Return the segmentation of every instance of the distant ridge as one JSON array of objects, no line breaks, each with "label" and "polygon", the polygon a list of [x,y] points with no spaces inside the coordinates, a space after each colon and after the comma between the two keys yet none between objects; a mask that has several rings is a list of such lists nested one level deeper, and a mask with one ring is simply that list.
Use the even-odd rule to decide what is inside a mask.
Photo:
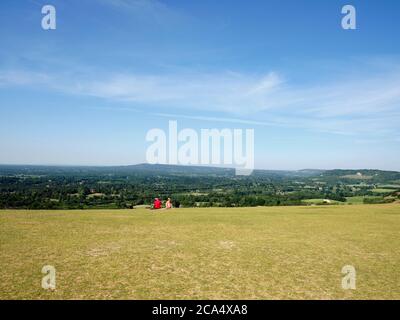
[{"label": "distant ridge", "polygon": [[[202,166],[192,166],[159,164],[153,164],[141,163],[141,164],[118,166],[73,166],[51,165],[0,165],[0,174],[3,175],[19,173],[22,174],[51,174],[73,173],[82,174],[86,173],[118,174],[143,173],[163,175],[161,174],[198,175],[235,176],[235,169],[229,168]],[[291,177],[314,177],[321,176],[328,177],[356,178],[364,178],[390,175],[400,179],[400,172],[396,171],[389,171],[374,169],[359,169],[355,170],[341,169],[326,170],[320,169],[284,170],[273,170],[257,169],[253,171],[252,176]]]}]

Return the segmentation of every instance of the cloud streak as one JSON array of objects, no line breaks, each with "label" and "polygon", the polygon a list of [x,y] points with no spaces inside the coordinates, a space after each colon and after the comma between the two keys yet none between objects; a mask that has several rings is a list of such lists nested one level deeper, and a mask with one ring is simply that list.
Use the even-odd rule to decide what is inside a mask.
[{"label": "cloud streak", "polygon": [[[292,85],[280,73],[272,72],[265,74],[247,74],[231,72],[224,72],[211,74],[193,73],[182,73],[158,75],[138,74],[106,74],[97,76],[97,80],[91,79],[91,75],[54,75],[21,71],[2,71],[0,75],[0,86],[40,86],[76,95],[97,97],[137,108],[142,108],[168,111],[164,114],[177,114],[202,120],[218,119],[230,123],[234,122],[246,124],[275,126],[307,129],[338,134],[399,135],[400,107],[400,74],[396,71],[383,74],[337,80],[324,84]],[[207,113],[207,117],[201,117],[202,112]]]},{"label": "cloud streak", "polygon": [[77,93],[128,102],[153,105],[161,107],[202,110],[217,111],[232,113],[243,114],[253,111],[260,110],[272,105],[268,103],[268,98],[284,81],[276,74],[272,72],[264,76],[258,77],[233,73],[177,75],[154,76],[128,75],[116,75],[105,81],[96,81],[88,83],[81,83],[76,88]]}]

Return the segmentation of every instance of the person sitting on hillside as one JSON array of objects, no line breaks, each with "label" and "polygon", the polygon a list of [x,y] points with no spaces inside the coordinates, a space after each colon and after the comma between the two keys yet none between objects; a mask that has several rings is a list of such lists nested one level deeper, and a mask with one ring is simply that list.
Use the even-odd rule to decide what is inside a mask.
[{"label": "person sitting on hillside", "polygon": [[170,198],[169,197],[166,203],[166,209],[171,209],[172,207],[172,203]]},{"label": "person sitting on hillside", "polygon": [[160,198],[155,198],[153,205],[153,209],[161,209],[162,203],[159,199]]}]

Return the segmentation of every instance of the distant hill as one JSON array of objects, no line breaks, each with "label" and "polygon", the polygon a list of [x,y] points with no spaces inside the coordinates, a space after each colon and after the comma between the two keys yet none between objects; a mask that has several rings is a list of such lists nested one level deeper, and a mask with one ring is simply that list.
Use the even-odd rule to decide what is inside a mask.
[{"label": "distant hill", "polygon": [[[235,170],[231,168],[226,168],[201,166],[164,165],[160,164],[136,164],[138,165],[116,166],[51,166],[29,165],[0,165],[0,175],[13,175],[17,174],[32,175],[46,175],[50,174],[55,175],[82,175],[80,174],[88,175],[92,174],[99,175],[128,175],[132,174],[165,175],[210,176],[215,176],[230,177],[235,176]],[[317,177],[321,179],[329,179],[333,178],[361,180],[400,180],[400,172],[365,169],[353,170],[346,170],[338,169],[330,170],[308,169],[290,171],[288,170],[262,170],[256,169],[251,176],[260,177],[292,178],[299,177]]]},{"label": "distant hill", "polygon": [[320,176],[327,179],[331,178],[345,180],[349,181],[350,180],[357,181],[374,182],[372,183],[382,182],[390,180],[400,180],[400,172],[394,171],[387,171],[372,169],[347,170],[346,170],[337,169],[333,170],[323,171]]}]

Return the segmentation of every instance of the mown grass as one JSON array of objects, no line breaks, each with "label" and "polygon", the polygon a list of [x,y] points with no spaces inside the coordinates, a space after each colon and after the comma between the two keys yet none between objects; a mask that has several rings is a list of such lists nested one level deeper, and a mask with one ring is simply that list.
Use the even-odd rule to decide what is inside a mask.
[{"label": "mown grass", "polygon": [[344,203],[339,201],[327,199],[305,199],[301,202],[308,204],[320,204],[318,205],[325,204],[344,204]]},{"label": "mown grass", "polygon": [[352,197],[346,197],[346,202],[344,203],[348,204],[352,204],[350,205],[357,204],[363,204],[364,202],[364,198],[372,198],[369,196],[354,196]]},{"label": "mown grass", "polygon": [[[175,209],[168,211],[152,211],[144,209],[121,210],[53,211],[0,211],[0,299],[188,299],[381,299],[400,299],[400,204],[372,205],[293,207]],[[44,265],[53,265],[56,269],[56,291],[47,291],[41,288],[41,270]],[[357,290],[343,290],[341,286],[343,265],[353,265],[357,272]]]},{"label": "mown grass", "polygon": [[368,204],[373,203],[377,204],[382,203],[399,202],[396,198],[392,196],[377,195],[375,196],[361,196],[347,197],[346,200],[345,204],[349,205],[360,204]]},{"label": "mown grass", "polygon": [[376,188],[371,190],[373,191],[371,192],[376,193],[391,193],[397,191],[397,189],[393,189],[381,188]]}]

